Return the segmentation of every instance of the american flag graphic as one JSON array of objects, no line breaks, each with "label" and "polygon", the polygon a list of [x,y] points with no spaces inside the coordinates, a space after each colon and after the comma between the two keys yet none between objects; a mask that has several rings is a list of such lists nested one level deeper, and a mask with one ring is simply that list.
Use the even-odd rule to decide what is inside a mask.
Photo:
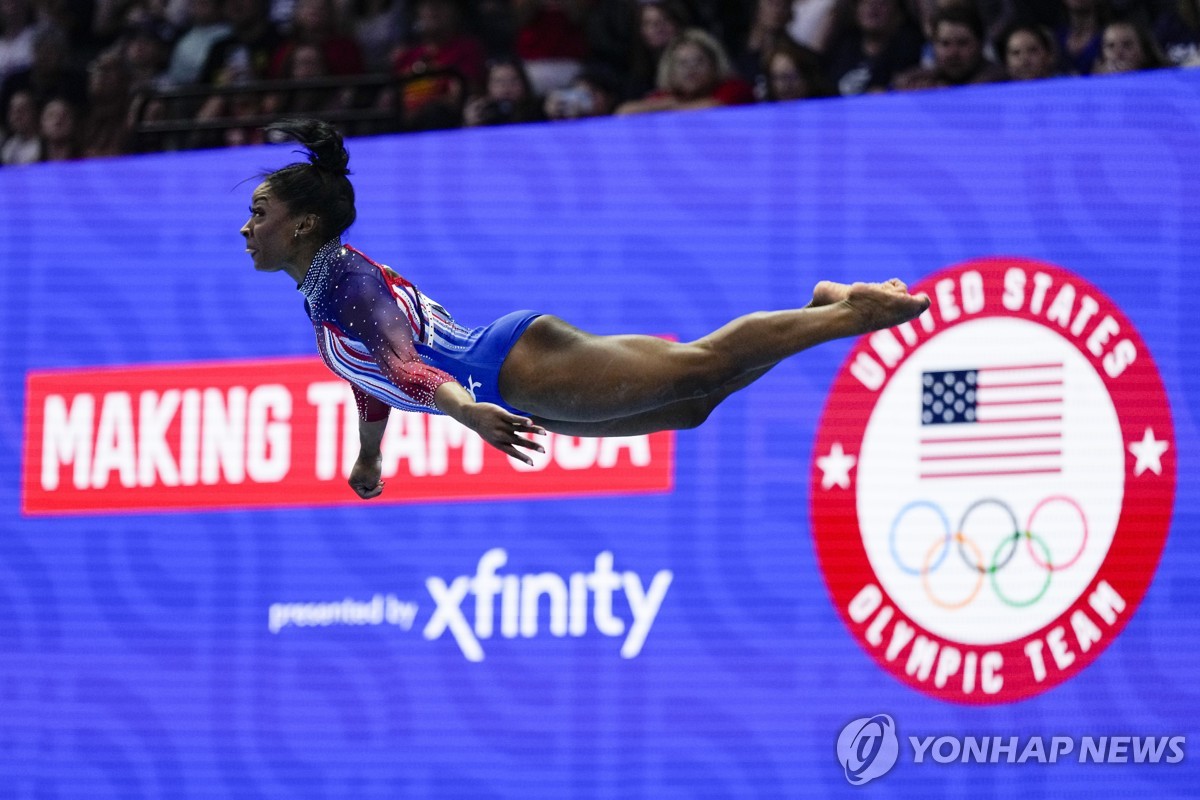
[{"label": "american flag graphic", "polygon": [[1062,362],[941,370],[922,373],[921,392],[922,397],[919,449],[921,479],[940,479],[1049,474],[1061,474],[1064,395],[1064,371]]}]

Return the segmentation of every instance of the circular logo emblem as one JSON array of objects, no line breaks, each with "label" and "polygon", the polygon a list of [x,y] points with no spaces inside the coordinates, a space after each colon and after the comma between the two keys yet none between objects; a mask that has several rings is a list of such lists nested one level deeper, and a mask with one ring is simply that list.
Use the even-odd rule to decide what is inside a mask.
[{"label": "circular logo emblem", "polygon": [[835,381],[816,436],[812,472],[812,527],[818,558],[836,607],[860,644],[895,677],[936,698],[969,703],[1002,703],[1034,695],[1067,680],[1094,660],[1126,625],[1149,586],[1165,543],[1175,489],[1174,437],[1167,397],[1153,359],[1131,324],[1110,300],[1082,278],[1050,264],[1017,258],[986,258],[951,267],[913,288],[928,293],[934,304],[918,320],[861,338]]},{"label": "circular logo emblem", "polygon": [[840,733],[836,744],[837,756],[843,768],[847,781],[853,785],[862,785],[889,772],[895,764],[898,756],[899,746],[894,720],[887,714],[878,714],[871,717],[853,720],[844,727]]}]

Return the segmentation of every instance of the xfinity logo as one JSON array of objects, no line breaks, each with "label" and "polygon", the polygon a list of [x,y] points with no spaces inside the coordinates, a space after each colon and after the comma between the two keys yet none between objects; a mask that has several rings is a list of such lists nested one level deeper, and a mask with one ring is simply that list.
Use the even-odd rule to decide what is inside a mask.
[{"label": "xfinity logo", "polygon": [[[474,575],[461,575],[448,582],[439,577],[429,577],[425,583],[436,607],[423,632],[427,640],[438,639],[448,630],[468,660],[483,661],[484,652],[480,642],[495,635],[496,616],[499,615],[499,634],[506,638],[537,636],[544,626],[552,636],[583,636],[589,631],[589,615],[596,630],[607,636],[625,636],[621,651],[622,658],[635,658],[640,652],[674,576],[670,570],[658,570],[647,588],[637,573],[613,571],[614,553],[607,551],[597,554],[592,572],[575,572],[566,577],[552,572],[501,575],[498,571],[508,562],[507,551],[495,547],[481,556]],[[623,592],[631,620],[614,608],[614,596]],[[541,619],[542,597],[548,598],[548,619]],[[473,625],[469,623],[463,607],[473,606]],[[468,595],[474,595],[474,603],[466,603]]]}]

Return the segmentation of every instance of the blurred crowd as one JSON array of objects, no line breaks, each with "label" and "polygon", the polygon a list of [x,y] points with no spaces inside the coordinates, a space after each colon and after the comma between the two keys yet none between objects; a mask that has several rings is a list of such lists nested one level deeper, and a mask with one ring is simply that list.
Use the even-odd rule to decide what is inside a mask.
[{"label": "blurred crowd", "polygon": [[693,109],[1075,75],[1085,76],[1200,64],[1200,0],[0,0],[0,164],[10,165],[161,150],[257,143],[265,118],[294,115],[324,116],[353,134],[427,130]]}]

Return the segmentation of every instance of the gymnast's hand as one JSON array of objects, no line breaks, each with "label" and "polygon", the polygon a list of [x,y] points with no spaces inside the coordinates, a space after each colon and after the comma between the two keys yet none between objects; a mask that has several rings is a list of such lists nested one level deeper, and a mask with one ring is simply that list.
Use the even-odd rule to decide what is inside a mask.
[{"label": "gymnast's hand", "polygon": [[382,494],[384,483],[381,479],[381,454],[377,452],[372,456],[367,454],[366,457],[360,449],[360,453],[352,468],[348,480],[349,486],[363,499],[370,499]]},{"label": "gymnast's hand", "polygon": [[533,423],[531,419],[514,414],[497,405],[489,403],[472,403],[462,409],[460,421],[476,432],[484,441],[511,456],[532,465],[532,460],[526,453],[519,451],[517,447],[541,453],[546,451],[542,445],[519,434],[545,435],[546,431]]}]

